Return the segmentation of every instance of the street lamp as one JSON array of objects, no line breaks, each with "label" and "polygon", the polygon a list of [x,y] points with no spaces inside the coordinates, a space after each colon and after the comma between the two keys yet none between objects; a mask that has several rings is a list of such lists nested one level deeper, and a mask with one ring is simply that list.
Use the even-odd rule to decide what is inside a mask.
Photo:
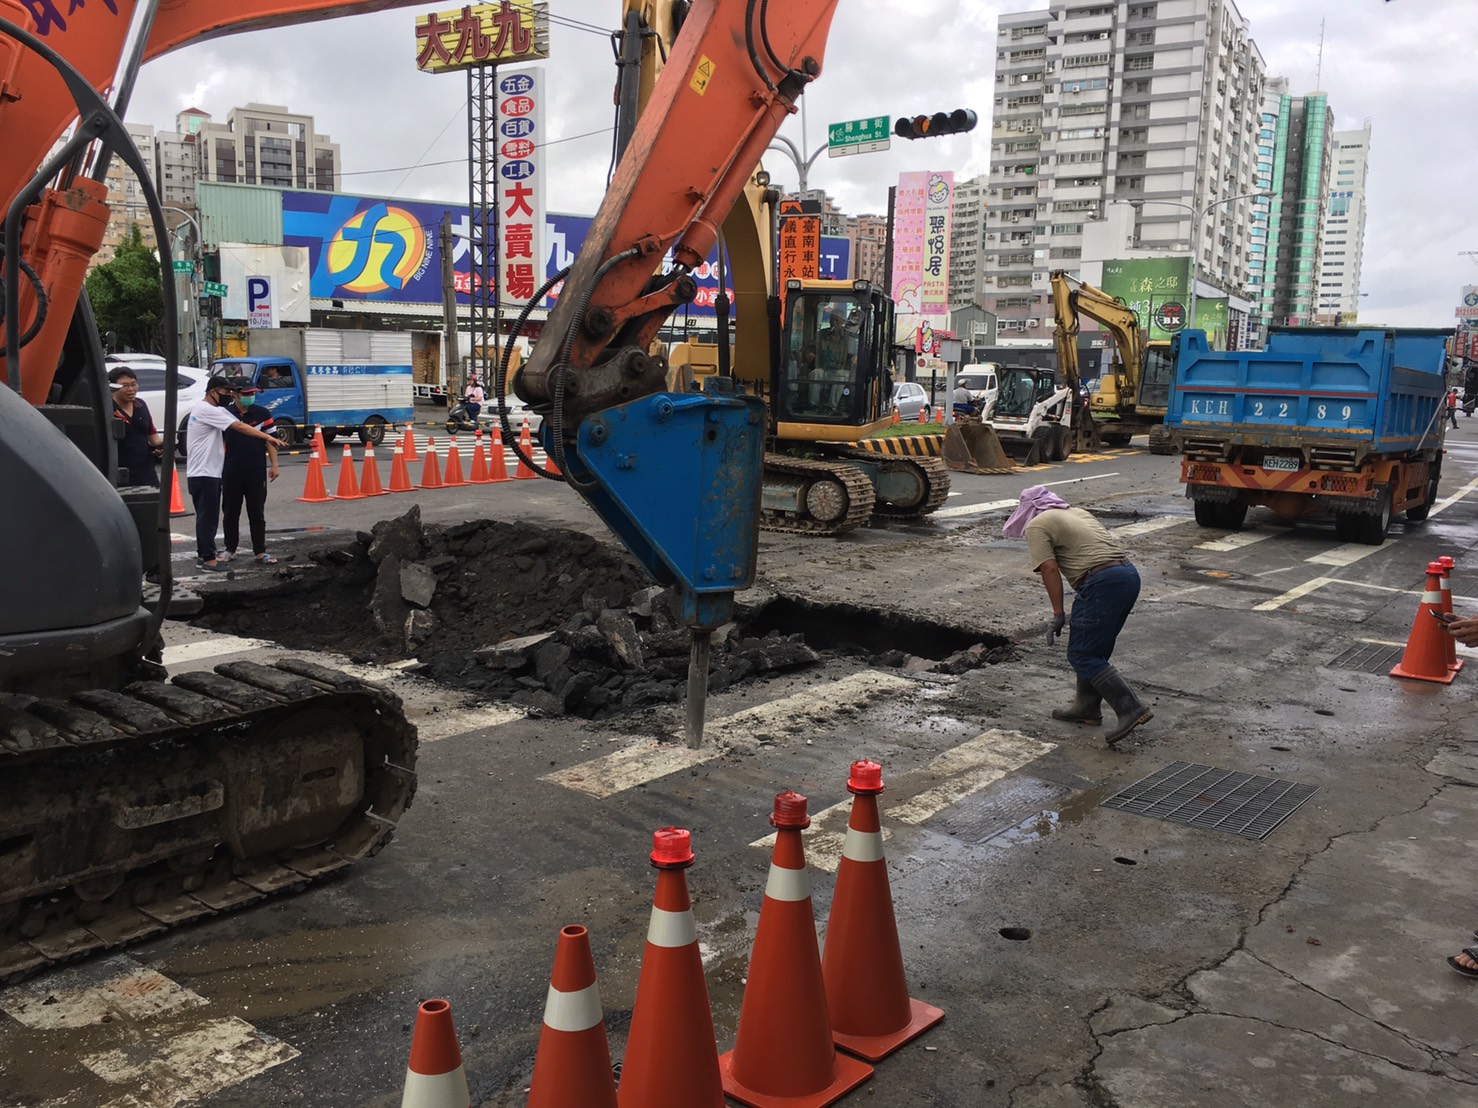
[{"label": "street lamp", "polygon": [[1320,315],[1328,314],[1327,309],[1333,309],[1337,326],[1339,322],[1339,317],[1342,313],[1339,309],[1339,305],[1348,295],[1357,301],[1370,295],[1369,293],[1360,292],[1352,294],[1332,293],[1320,294],[1318,303],[1320,310]]},{"label": "street lamp", "polygon": [[791,160],[797,171],[798,177],[797,194],[804,194],[807,190],[808,171],[820,155],[828,149],[828,144],[823,143],[807,157],[803,157],[800,149],[785,136],[777,134],[767,149],[786,154]]},{"label": "street lamp", "polygon": [[1194,327],[1197,299],[1197,287],[1199,264],[1199,249],[1202,224],[1206,215],[1216,206],[1246,199],[1272,198],[1276,194],[1270,191],[1256,191],[1212,200],[1198,209],[1191,204],[1170,200],[1139,200],[1133,202],[1134,206],[1141,207],[1145,204],[1156,204],[1180,207],[1192,213],[1190,284],[1187,314],[1187,326]]},{"label": "street lamp", "polygon": [[[190,336],[191,362],[199,361],[201,352],[201,335],[199,321],[200,314],[196,283],[198,276],[197,267],[193,265],[189,277],[189,288]],[[182,216],[194,230],[194,247],[191,254],[197,260],[201,257],[203,249],[203,236],[198,222],[187,210],[171,206],[162,206],[163,211],[174,212]],[[184,226],[183,222],[175,226],[174,233],[177,242],[180,228]]]}]

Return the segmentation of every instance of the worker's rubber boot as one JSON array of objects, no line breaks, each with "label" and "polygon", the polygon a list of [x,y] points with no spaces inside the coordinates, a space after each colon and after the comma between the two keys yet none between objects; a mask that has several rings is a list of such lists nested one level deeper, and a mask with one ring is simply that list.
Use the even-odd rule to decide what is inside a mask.
[{"label": "worker's rubber boot", "polygon": [[1099,726],[1102,722],[1101,704],[1103,699],[1092,683],[1078,675],[1077,679],[1075,700],[1067,708],[1053,708],[1050,715],[1055,719],[1068,722],[1093,726]]},{"label": "worker's rubber boot", "polygon": [[1135,727],[1150,720],[1154,715],[1138,698],[1115,668],[1110,667],[1092,681],[1093,686],[1109,703],[1116,715],[1115,726],[1104,735],[1107,744],[1112,746],[1129,734]]}]

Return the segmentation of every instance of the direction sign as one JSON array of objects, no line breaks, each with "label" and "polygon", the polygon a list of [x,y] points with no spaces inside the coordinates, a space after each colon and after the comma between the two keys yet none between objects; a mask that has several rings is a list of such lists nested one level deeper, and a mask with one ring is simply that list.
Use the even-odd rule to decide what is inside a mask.
[{"label": "direction sign", "polygon": [[828,156],[834,157],[886,150],[890,148],[889,136],[891,120],[890,116],[880,116],[828,125]]},{"label": "direction sign", "polygon": [[203,285],[203,290],[205,295],[210,296],[225,297],[228,292],[228,286],[221,283],[206,281]]},{"label": "direction sign", "polygon": [[173,271],[177,273],[192,273],[194,269],[194,263],[190,260],[181,260],[177,259],[173,261]]}]

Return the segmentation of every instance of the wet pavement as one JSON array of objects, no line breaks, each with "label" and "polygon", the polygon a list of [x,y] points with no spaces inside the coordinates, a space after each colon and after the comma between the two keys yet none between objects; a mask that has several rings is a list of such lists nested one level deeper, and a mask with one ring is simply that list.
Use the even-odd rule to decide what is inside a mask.
[{"label": "wet pavement", "polygon": [[[32,980],[0,996],[0,1105],[398,1105],[416,1001],[437,995],[451,1000],[475,1105],[523,1104],[559,927],[589,926],[613,1057],[624,1047],[651,901],[650,833],[668,823],[692,828],[697,864],[689,873],[720,1050],[731,1047],[767,868],[770,800],[784,787],[807,793],[817,822],[808,835],[817,919],[824,938],[850,761],[866,755],[883,763],[885,848],[911,994],[946,1010],[944,1022],[885,1062],[846,1103],[973,1108],[1478,1105],[1478,990],[1444,965],[1478,925],[1468,884],[1478,793],[1478,727],[1472,720],[1473,659],[1450,687],[1332,664],[1354,650],[1396,651],[1409,635],[1429,559],[1453,555],[1458,611],[1478,610],[1478,435],[1465,425],[1450,438],[1442,504],[1425,526],[1397,523],[1381,548],[1338,544],[1328,523],[1284,524],[1255,509],[1241,534],[1198,529],[1176,483],[1174,460],[1125,451],[1006,477],[960,477],[942,522],[864,530],[839,540],[762,539],[760,586],[799,603],[900,612],[1017,643],[1014,659],[956,675],[874,666],[835,652],[818,668],[724,691],[709,704],[717,745],[674,769],[657,738],[681,734],[680,704],[601,724],[529,717],[396,669],[360,667],[401,694],[422,732],[419,795],[387,850],[329,883]],[[1100,514],[1128,543],[1146,586],[1115,660],[1156,716],[1118,749],[1046,715],[1072,688],[1063,645],[1040,641],[1048,606],[1019,543],[999,538],[1004,503],[1038,481]],[[1310,799],[1260,841],[1104,807],[1103,801],[1175,761],[1316,787]],[[573,494],[543,481],[420,496],[427,520],[503,517],[600,530]],[[404,509],[391,501],[302,506],[282,499],[268,508],[274,528],[330,526],[345,534]],[[199,667],[275,649],[177,626],[170,647],[175,667]],[[284,534],[273,549],[306,558],[312,540]]]}]

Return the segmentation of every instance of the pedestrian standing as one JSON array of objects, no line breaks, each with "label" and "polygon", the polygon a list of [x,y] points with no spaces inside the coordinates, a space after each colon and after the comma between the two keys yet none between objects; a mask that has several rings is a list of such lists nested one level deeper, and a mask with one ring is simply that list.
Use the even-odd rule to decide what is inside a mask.
[{"label": "pedestrian standing", "polygon": [[117,442],[118,467],[127,471],[128,484],[132,486],[160,486],[155,463],[155,451],[162,445],[163,439],[153,422],[151,413],[143,400],[138,398],[138,380],[134,371],[126,367],[117,367],[109,373],[113,402],[113,415],[123,425],[123,435]]},{"label": "pedestrian standing", "polygon": [[[225,435],[226,452],[222,485],[223,534],[227,560],[234,560],[239,543],[240,517],[243,505],[246,509],[254,562],[263,565],[276,565],[278,560],[265,550],[265,505],[269,482],[278,479],[279,471],[276,451],[260,440],[229,431]],[[265,432],[272,432],[274,425],[271,411],[254,403],[259,391],[250,378],[238,377],[233,382],[236,390],[235,413],[241,422]]]},{"label": "pedestrian standing", "polygon": [[1458,391],[1456,387],[1452,387],[1447,394],[1445,399],[1447,415],[1451,423],[1453,430],[1457,428]]},{"label": "pedestrian standing", "polygon": [[1101,701],[1108,700],[1116,715],[1114,727],[1105,733],[1105,741],[1112,746],[1153,715],[1110,662],[1117,639],[1140,593],[1140,577],[1123,547],[1099,521],[1084,509],[1075,508],[1040,484],[1023,490],[1017,507],[1002,528],[1006,538],[1026,538],[1033,571],[1039,573],[1053,609],[1046,640],[1050,646],[1067,622],[1064,604],[1064,578],[1075,592],[1067,657],[1076,675],[1076,696],[1071,706],[1050,712],[1055,719],[1095,726],[1102,722]]},{"label": "pedestrian standing", "polygon": [[239,420],[231,407],[236,389],[231,379],[217,375],[209,378],[204,399],[195,405],[188,420],[186,436],[187,484],[196,514],[197,562],[207,572],[224,571],[227,563],[216,555],[215,534],[219,523],[225,454],[224,434],[229,431],[264,440],[275,456],[276,438]]}]

